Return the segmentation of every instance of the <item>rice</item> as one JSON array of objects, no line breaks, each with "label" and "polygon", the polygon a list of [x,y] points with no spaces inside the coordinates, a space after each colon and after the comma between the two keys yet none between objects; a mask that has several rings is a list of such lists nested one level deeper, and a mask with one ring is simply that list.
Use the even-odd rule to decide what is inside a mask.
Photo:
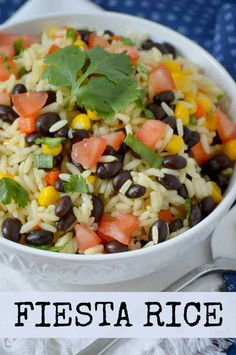
[{"label": "rice", "polygon": [[[26,235],[33,231],[37,234],[37,227],[54,234],[50,245],[55,246],[62,253],[80,253],[78,239],[75,235],[75,224],[82,225],[100,237],[100,225],[111,219],[111,228],[122,228],[126,228],[130,223],[136,225],[129,240],[128,250],[134,250],[159,244],[159,230],[155,224],[163,210],[171,214],[173,219],[181,219],[184,227],[171,234],[167,233],[166,239],[173,238],[189,229],[188,215],[186,209],[189,204],[199,204],[204,197],[212,195],[212,182],[207,180],[196,160],[189,156],[189,144],[186,140],[182,117],[177,117],[175,130],[167,125],[164,134],[149,147],[154,152],[164,157],[171,154],[177,154],[186,160],[186,167],[178,169],[174,166],[155,166],[156,161],[150,163],[142,156],[142,152],[137,156],[129,149],[122,145],[122,152],[119,148],[121,142],[114,141],[115,153],[101,153],[96,163],[109,171],[111,166],[118,166],[117,172],[105,179],[99,174],[97,165],[91,165],[91,168],[84,168],[85,164],[75,160],[71,155],[71,139],[75,137],[72,128],[68,129],[68,134],[61,141],[63,151],[58,154],[53,152],[53,162],[62,154],[63,160],[53,167],[59,179],[49,184],[50,169],[41,169],[35,166],[34,154],[42,154],[42,146],[35,144],[28,146],[25,135],[21,132],[22,116],[17,117],[12,124],[0,120],[0,180],[6,176],[20,185],[28,193],[29,203],[21,209],[13,198],[8,205],[0,202],[0,227],[6,218],[18,218],[22,225],[19,233]],[[106,137],[121,130],[128,134],[142,133],[143,125],[148,121],[146,115],[156,93],[149,80],[153,72],[168,60],[173,60],[180,65],[186,79],[186,83],[177,84],[174,91],[175,98],[172,103],[161,102],[160,106],[166,116],[175,116],[175,106],[179,101],[183,102],[190,113],[194,106],[192,102],[188,102],[186,94],[190,93],[194,97],[205,94],[211,102],[211,110],[198,119],[196,125],[187,124],[190,131],[199,133],[202,150],[207,156],[220,154],[221,146],[213,143],[216,132],[208,129],[208,119],[210,114],[215,112],[218,107],[218,95],[222,94],[222,90],[214,83],[203,75],[200,68],[186,59],[178,55],[174,60],[171,54],[163,55],[156,47],[149,50],[138,50],[139,60],[143,65],[144,69],[139,64],[132,74],[138,85],[145,93],[142,103],[135,101],[129,102],[125,108],[119,104],[116,111],[109,120],[103,119],[102,114],[97,112],[97,117],[89,121],[90,126],[88,137]],[[9,94],[17,83],[25,84],[28,92],[41,92],[50,90],[56,92],[56,101],[44,106],[38,111],[38,115],[52,113],[58,115],[58,121],[49,127],[50,139],[61,129],[71,125],[73,119],[80,113],[89,115],[89,111],[81,110],[73,97],[67,110],[68,88],[61,86],[57,87],[51,84],[49,80],[41,78],[45,67],[44,59],[53,44],[63,48],[74,43],[67,38],[65,29],[59,29],[54,39],[48,32],[43,32],[41,42],[26,48],[15,61],[17,68],[23,68],[28,72],[18,79],[12,74],[7,81],[0,82],[0,94],[6,90]],[[55,191],[58,197],[70,196],[72,206],[69,213],[74,215],[72,224],[65,230],[57,230],[57,222],[62,220],[55,212],[55,206],[57,202],[47,205],[47,202],[41,203],[39,198],[45,188],[53,189],[59,183],[71,182],[72,175],[85,182],[86,192],[79,192],[79,182],[75,181],[74,192]],[[106,252],[101,242],[97,245],[82,252],[87,255],[100,254]],[[131,174],[114,190],[114,176],[118,177],[119,171],[127,171]],[[174,140],[175,136],[181,137],[182,147],[177,151],[175,146],[172,153],[168,143]],[[171,188],[163,183],[167,174],[178,181],[178,188]],[[123,45],[122,41],[112,40],[107,50],[112,53],[116,53],[118,47]],[[134,198],[127,197],[126,193],[132,185],[139,191]],[[187,197],[183,197],[179,188],[179,183],[186,188]],[[105,40],[110,40],[109,35],[100,30],[99,34]],[[142,40],[136,36],[132,36],[140,49]],[[89,152],[89,156],[97,152],[97,146]],[[148,241],[148,235],[152,227],[152,241]],[[149,132],[150,140],[155,132],[154,128]],[[148,134],[145,144],[149,146]],[[112,145],[108,138],[107,145]],[[232,168],[227,174],[232,175]],[[152,120],[158,124],[159,120]],[[82,49],[86,54],[86,48]],[[21,241],[25,242],[24,236]],[[139,184],[142,188],[141,194]]]}]

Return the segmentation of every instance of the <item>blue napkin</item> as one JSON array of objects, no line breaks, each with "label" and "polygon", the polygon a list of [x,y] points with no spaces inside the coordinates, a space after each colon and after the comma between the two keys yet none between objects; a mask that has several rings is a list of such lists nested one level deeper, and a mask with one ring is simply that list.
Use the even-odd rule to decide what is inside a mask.
[{"label": "blue napkin", "polygon": [[[236,0],[231,1],[217,0],[178,0],[117,0],[93,0],[96,4],[107,10],[127,13],[141,17],[144,17],[163,24],[176,30],[189,37],[209,51],[216,59],[222,63],[232,76],[236,79]],[[24,0],[0,0],[0,23],[4,21],[9,17],[22,5],[27,1]],[[224,274],[225,290],[231,292],[236,292],[236,274]],[[236,346],[234,343],[228,351],[229,355],[236,355]]]}]

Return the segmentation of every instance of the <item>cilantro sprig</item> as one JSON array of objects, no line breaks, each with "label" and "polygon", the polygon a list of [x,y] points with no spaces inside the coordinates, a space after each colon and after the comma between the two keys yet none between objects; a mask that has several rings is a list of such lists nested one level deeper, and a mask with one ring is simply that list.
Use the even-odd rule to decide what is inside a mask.
[{"label": "cilantro sprig", "polygon": [[1,178],[0,181],[0,201],[5,205],[10,204],[12,199],[16,202],[19,207],[24,207],[28,204],[29,200],[29,195],[27,191],[17,182],[14,180],[10,178]]},{"label": "cilantro sprig", "polygon": [[132,75],[134,71],[130,58],[124,53],[118,54],[110,53],[97,46],[87,51],[83,51],[77,46],[67,46],[48,56],[45,61],[47,67],[44,72],[42,78],[48,80],[50,84],[57,86],[62,86],[68,89],[69,93],[66,107],[67,109],[72,98],[76,98],[78,104],[87,110],[95,110],[101,118],[110,118],[119,110],[126,107],[130,103],[137,99],[140,91],[136,82]]},{"label": "cilantro sprig", "polygon": [[88,188],[86,182],[86,180],[81,176],[75,175],[71,175],[69,181],[64,183],[64,188],[65,192],[73,192],[86,193],[88,192]]}]

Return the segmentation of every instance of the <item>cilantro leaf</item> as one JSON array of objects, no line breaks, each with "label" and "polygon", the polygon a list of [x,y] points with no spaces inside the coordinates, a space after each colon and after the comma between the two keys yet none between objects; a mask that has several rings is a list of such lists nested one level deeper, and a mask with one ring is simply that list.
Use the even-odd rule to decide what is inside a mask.
[{"label": "cilantro leaf", "polygon": [[75,85],[77,78],[78,71],[84,67],[86,57],[84,52],[82,52],[79,46],[75,46],[71,45],[59,50],[56,52],[48,56],[45,60],[47,67],[43,73],[42,78],[47,80],[53,85],[58,86],[62,86],[66,87],[71,88]]},{"label": "cilantro leaf", "polygon": [[50,251],[55,252],[59,252],[61,251],[67,246],[68,242],[64,243],[63,245],[56,247],[57,246],[52,246],[44,245],[38,246],[28,245],[29,247],[42,250]]},{"label": "cilantro leaf", "polygon": [[106,76],[110,81],[114,82],[118,82],[122,78],[127,78],[133,71],[133,70],[130,58],[124,53],[118,54],[110,53],[104,50],[101,47],[97,46],[87,52],[89,60],[90,60],[90,64],[86,72],[87,76],[91,74],[97,74]]},{"label": "cilantro leaf", "polygon": [[134,46],[135,45],[134,40],[133,42],[130,38],[123,36],[121,36],[121,40],[125,45],[130,46]]},{"label": "cilantro leaf", "polygon": [[17,203],[19,207],[24,207],[28,204],[29,200],[29,195],[27,191],[17,182],[14,180],[10,178],[3,178],[1,179],[0,180],[0,201],[5,205],[10,204],[10,203],[12,199]]},{"label": "cilantro leaf", "polygon": [[64,188],[65,192],[74,192],[87,193],[88,191],[87,185],[85,179],[81,176],[75,175],[71,175],[69,181],[64,183]]},{"label": "cilantro leaf", "polygon": [[50,148],[54,148],[58,146],[65,138],[55,137],[56,138],[50,137],[40,137],[42,138],[37,138],[35,141],[36,144],[45,144]]},{"label": "cilantro leaf", "polygon": [[139,95],[139,90],[137,86],[135,81],[131,78],[121,79],[116,83],[110,81],[105,77],[94,77],[85,85],[80,87],[76,93],[78,105],[88,110],[88,109],[97,111],[98,115],[105,118],[109,118],[113,116],[115,112],[116,112],[127,106],[130,103],[136,100]]}]

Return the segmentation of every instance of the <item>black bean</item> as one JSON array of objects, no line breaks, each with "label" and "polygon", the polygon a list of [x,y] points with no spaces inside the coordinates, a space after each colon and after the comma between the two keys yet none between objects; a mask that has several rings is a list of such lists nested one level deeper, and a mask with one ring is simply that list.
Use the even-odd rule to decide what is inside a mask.
[{"label": "black bean", "polygon": [[208,197],[203,198],[200,205],[201,207],[201,211],[203,216],[205,217],[209,215],[214,209],[215,208],[215,204],[213,198],[210,196],[206,196]]},{"label": "black bean", "polygon": [[20,220],[16,218],[8,218],[4,220],[2,226],[2,233],[3,237],[14,242],[18,242],[20,239],[20,231],[22,224]]},{"label": "black bean", "polygon": [[172,233],[173,233],[181,229],[182,227],[183,229],[183,221],[179,219],[175,219],[174,221],[170,223],[169,228],[169,232]]},{"label": "black bean", "polygon": [[168,103],[166,104],[170,104],[174,101],[175,97],[174,92],[170,90],[166,90],[168,91],[163,91],[156,95],[155,95],[153,99],[155,103],[159,105],[163,102]]},{"label": "black bean", "polygon": [[132,177],[130,171],[126,170],[123,170],[113,178],[113,187],[115,192],[118,192],[125,182],[130,179],[132,180]]},{"label": "black bean", "polygon": [[168,225],[165,221],[161,220],[157,220],[151,227],[149,231],[149,240],[153,240],[153,227],[155,226],[158,230],[158,243],[165,241],[169,233],[169,229]]},{"label": "black bean", "polygon": [[55,189],[60,192],[64,192],[64,184],[62,180],[61,179],[57,179],[54,184]]},{"label": "black bean", "polygon": [[109,155],[116,156],[117,154],[116,150],[111,146],[109,145],[107,145],[102,155]]},{"label": "black bean", "polygon": [[187,143],[188,145],[189,140],[190,142],[191,137],[191,133],[192,133],[190,129],[186,126],[184,124],[183,129],[183,139],[186,145]]},{"label": "black bean", "polygon": [[59,131],[54,132],[54,136],[57,137],[63,138],[67,138],[68,134],[69,127],[67,123],[65,126],[58,130]]},{"label": "black bean", "polygon": [[118,159],[112,162],[108,163],[106,163],[98,164],[96,171],[97,176],[101,179],[109,179],[115,177],[119,172],[122,168],[122,164],[123,166],[121,159]]},{"label": "black bean", "polygon": [[78,31],[80,34],[82,40],[88,44],[89,40],[89,37],[92,32],[88,30],[84,29],[79,30],[81,29],[78,30]]},{"label": "black bean", "polygon": [[179,189],[181,186],[181,184],[179,180],[176,176],[169,174],[165,174],[163,178],[157,177],[157,181],[161,184],[168,190],[179,190]]},{"label": "black bean", "polygon": [[53,112],[48,112],[38,116],[38,117],[36,121],[36,130],[37,132],[42,134],[43,135],[47,135],[50,133],[49,130],[52,125],[59,121],[60,121],[60,117],[57,113]]},{"label": "black bean", "polygon": [[192,205],[189,216],[189,226],[192,227],[199,223],[202,219],[202,215],[200,206],[197,204],[193,205]]},{"label": "black bean", "polygon": [[177,154],[172,154],[164,157],[163,164],[166,168],[175,169],[182,169],[186,167],[187,165],[187,160],[183,157]]},{"label": "black bean", "polygon": [[29,146],[33,146],[31,145],[35,144],[35,140],[42,137],[43,136],[39,133],[33,133],[29,135],[25,138],[28,145]]},{"label": "black bean", "polygon": [[54,168],[55,167],[60,167],[63,160],[63,154],[59,154],[59,155],[53,157]]},{"label": "black bean", "polygon": [[22,93],[26,93],[27,91],[27,89],[25,85],[23,84],[17,84],[13,87],[12,92],[13,95],[17,95]]},{"label": "black bean", "polygon": [[222,191],[222,192],[226,192],[225,191],[228,187],[230,179],[226,176],[222,174],[218,173],[214,179],[214,181],[218,184]]},{"label": "black bean", "polygon": [[155,118],[161,120],[167,116],[165,111],[163,110],[162,106],[155,104],[157,103],[151,103],[153,104],[149,104],[147,108],[151,110],[155,116]]},{"label": "black bean", "polygon": [[104,245],[104,248],[105,252],[110,254],[113,253],[117,253],[124,252],[128,251],[128,246],[121,243],[115,240],[113,241],[112,241]]},{"label": "black bean", "polygon": [[104,33],[105,34],[106,34],[112,37],[113,35],[114,37],[114,33],[113,32],[109,30],[105,30]]},{"label": "black bean", "polygon": [[72,139],[72,144],[74,144],[81,141],[86,138],[89,138],[89,134],[87,130],[81,129],[69,129],[68,133],[68,137],[71,139]]},{"label": "black bean", "polygon": [[193,154],[190,149],[189,149],[185,151],[186,155],[187,153],[189,157],[192,158],[193,158]]},{"label": "black bean", "polygon": [[166,123],[167,124],[174,130],[176,129],[176,120],[174,116],[169,116],[165,117],[163,120],[162,118],[162,122]]},{"label": "black bean", "polygon": [[191,136],[187,143],[188,148],[190,148],[195,145],[200,141],[201,137],[199,133],[200,132],[194,131],[192,133],[191,131]]},{"label": "black bean", "polygon": [[56,102],[56,92],[51,90],[48,90],[44,92],[48,94],[48,96],[46,102],[44,106],[50,105],[51,104],[55,102]]},{"label": "black bean", "polygon": [[65,195],[66,196],[61,197],[57,202],[55,206],[55,212],[56,216],[60,217],[64,217],[72,208],[73,206],[72,201],[70,197]]},{"label": "black bean", "polygon": [[25,238],[26,243],[31,245],[38,246],[46,245],[52,242],[54,236],[52,232],[45,230],[37,230],[29,233]]},{"label": "black bean", "polygon": [[132,199],[142,197],[146,192],[146,188],[143,186],[138,184],[134,184],[130,186],[125,195],[129,198],[134,198]]},{"label": "black bean", "polygon": [[118,153],[124,154],[131,149],[130,148],[130,147],[125,143],[123,141],[119,149]]},{"label": "black bean", "polygon": [[74,223],[76,219],[72,211],[71,211],[63,217],[58,220],[55,224],[56,229],[59,231],[65,231]]},{"label": "black bean", "polygon": [[167,54],[167,50],[163,44],[152,41],[154,40],[149,39],[145,40],[141,45],[141,48],[144,50],[149,50],[153,48],[155,48],[159,49],[162,54]]},{"label": "black bean", "polygon": [[103,215],[104,211],[104,204],[101,198],[95,195],[92,195],[93,210],[92,211],[91,216],[94,217],[95,222],[99,222]]},{"label": "black bean", "polygon": [[223,154],[220,154],[209,160],[205,163],[202,166],[202,171],[207,174],[211,176],[211,175],[215,176],[215,174],[222,170],[229,168],[232,164],[230,160],[227,156]]},{"label": "black bean", "polygon": [[18,114],[14,111],[12,107],[7,105],[0,105],[0,119],[5,122],[12,124],[18,116]]},{"label": "black bean", "polygon": [[186,199],[190,196],[188,196],[188,192],[185,184],[181,184],[181,186],[178,190],[179,197],[180,195],[182,198]]},{"label": "black bean", "polygon": [[173,58],[176,58],[176,51],[175,47],[171,44],[167,42],[163,42],[163,44],[168,54],[172,54]]},{"label": "black bean", "polygon": [[81,173],[85,171],[85,170],[81,164],[73,160],[71,160],[71,163],[77,167]]}]

